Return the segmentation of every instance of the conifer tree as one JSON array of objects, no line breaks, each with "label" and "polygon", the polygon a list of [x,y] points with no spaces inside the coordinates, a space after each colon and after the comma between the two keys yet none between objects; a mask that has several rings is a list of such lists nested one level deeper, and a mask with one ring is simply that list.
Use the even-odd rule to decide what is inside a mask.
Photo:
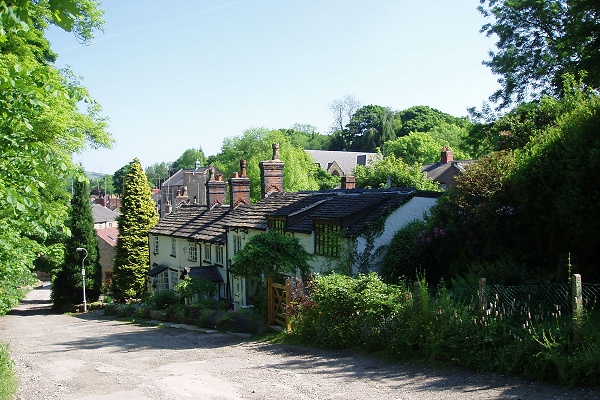
[{"label": "conifer tree", "polygon": [[[53,281],[52,296],[55,307],[60,308],[74,304],[79,304],[83,302],[82,279],[81,269],[83,260],[85,269],[86,287],[86,301],[96,301],[99,296],[102,282],[101,269],[99,262],[99,256],[98,241],[94,227],[94,222],[89,197],[89,185],[87,180],[83,179],[73,183],[73,194],[71,202],[70,223],[71,236],[66,243],[65,254],[63,265]],[[84,261],[85,252],[78,252],[76,248],[86,248],[87,254]]]},{"label": "conifer tree", "polygon": [[119,228],[119,236],[117,240],[113,278],[112,282],[115,299],[120,301],[131,298],[139,298],[146,290],[146,273],[149,268],[149,251],[148,230],[157,223],[158,219],[155,204],[152,199],[146,176],[137,157],[128,166],[124,181],[123,193],[121,200],[120,216],[118,218]]}]

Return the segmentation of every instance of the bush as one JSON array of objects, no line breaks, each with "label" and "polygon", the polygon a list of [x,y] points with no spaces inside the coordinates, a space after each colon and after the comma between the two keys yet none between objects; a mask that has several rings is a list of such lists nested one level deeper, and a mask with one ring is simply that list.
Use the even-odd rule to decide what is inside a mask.
[{"label": "bush", "polygon": [[152,309],[157,310],[166,310],[170,306],[181,303],[181,297],[179,293],[171,290],[161,290],[152,293],[145,302],[149,304]]}]

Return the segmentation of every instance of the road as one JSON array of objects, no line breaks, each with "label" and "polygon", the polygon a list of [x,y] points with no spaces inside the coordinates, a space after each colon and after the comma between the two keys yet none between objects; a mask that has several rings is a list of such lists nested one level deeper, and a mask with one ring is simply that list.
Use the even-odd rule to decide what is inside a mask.
[{"label": "road", "polygon": [[106,317],[99,312],[76,315],[51,314],[49,301],[50,287],[44,286],[31,291],[21,305],[0,319],[0,340],[9,343],[20,383],[18,399],[80,399],[89,400],[130,399],[134,400],[213,399],[407,399],[599,399],[599,389],[570,389],[530,382],[513,377],[438,369],[411,364],[393,364],[371,357],[299,346],[281,345],[256,341],[226,333],[206,333],[184,329],[167,328],[154,325],[139,325]]}]

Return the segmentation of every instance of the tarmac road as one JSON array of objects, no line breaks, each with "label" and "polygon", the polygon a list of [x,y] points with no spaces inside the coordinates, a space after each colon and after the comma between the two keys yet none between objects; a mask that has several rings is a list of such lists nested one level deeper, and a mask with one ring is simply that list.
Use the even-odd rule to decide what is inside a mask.
[{"label": "tarmac road", "polygon": [[99,312],[71,316],[52,314],[49,308],[50,286],[43,286],[31,291],[21,305],[0,319],[0,341],[9,343],[20,383],[18,399],[148,400],[153,399],[393,399],[600,399],[600,389],[572,389],[529,382],[518,378],[464,371],[451,371],[408,364],[391,364],[371,357],[299,346],[281,345],[259,342],[227,333],[207,333],[185,329],[166,328],[154,325],[142,326],[105,317]]}]

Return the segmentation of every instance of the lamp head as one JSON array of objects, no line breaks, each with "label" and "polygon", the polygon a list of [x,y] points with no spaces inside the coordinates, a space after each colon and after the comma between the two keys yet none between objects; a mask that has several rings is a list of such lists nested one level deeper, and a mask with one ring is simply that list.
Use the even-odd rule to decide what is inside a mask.
[{"label": "lamp head", "polygon": [[82,251],[86,251],[86,249],[81,247],[77,247],[79,248],[76,248],[76,251],[80,252]]}]

